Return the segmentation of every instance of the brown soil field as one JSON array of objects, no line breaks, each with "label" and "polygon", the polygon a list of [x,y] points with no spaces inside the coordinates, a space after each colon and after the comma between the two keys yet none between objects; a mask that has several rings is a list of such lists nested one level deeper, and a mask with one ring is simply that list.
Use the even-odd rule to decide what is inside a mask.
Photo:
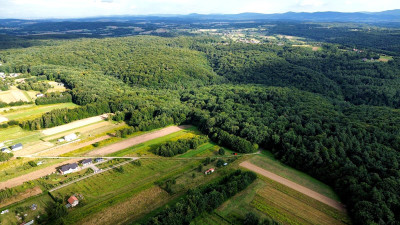
[{"label": "brown soil field", "polygon": [[261,168],[247,161],[240,163],[239,165],[243,167],[253,171],[259,174],[284,185],[293,189],[299,192],[317,200],[343,212],[347,211],[346,210],[345,206],[342,204],[332,199],[318,193],[312,190],[293,182]]},{"label": "brown soil field", "polygon": [[14,203],[17,202],[21,201],[32,196],[34,196],[42,193],[42,190],[37,186],[31,189],[28,189],[24,192],[10,198],[9,198],[2,202],[0,202],[0,208],[1,208]]},{"label": "brown soil field", "polygon": [[150,212],[161,205],[165,204],[171,197],[169,194],[157,186],[153,187],[145,190],[132,197],[126,201],[117,204],[93,215],[81,222],[79,224],[90,225],[98,225],[119,224],[123,224],[127,222],[137,218],[145,214]]},{"label": "brown soil field", "polygon": [[181,130],[189,127],[191,126],[172,126],[165,128],[138,136],[130,138],[120,142],[106,146],[90,152],[86,155],[91,156],[104,156],[133,146],[138,144],[143,143],[156,138],[162,137],[169,134],[180,131]]},{"label": "brown soil field", "polygon": [[38,179],[39,178],[50,174],[54,172],[56,172],[56,168],[65,164],[77,162],[79,160],[77,159],[72,159],[45,168],[26,174],[23,175],[0,183],[0,189],[10,188],[21,185],[25,182],[32,180]]}]

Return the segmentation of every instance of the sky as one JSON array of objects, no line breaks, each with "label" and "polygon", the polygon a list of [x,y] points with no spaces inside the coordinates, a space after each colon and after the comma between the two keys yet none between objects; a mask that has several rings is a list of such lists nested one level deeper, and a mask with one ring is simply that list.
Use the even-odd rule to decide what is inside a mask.
[{"label": "sky", "polygon": [[43,18],[78,18],[98,16],[121,15],[137,15],[160,14],[188,14],[192,13],[209,14],[219,13],[220,14],[234,14],[246,12],[267,13],[281,13],[290,11],[299,12],[333,11],[350,12],[368,11],[373,12],[395,9],[400,9],[400,0],[299,0],[196,0],[0,0],[0,18],[36,19]]}]

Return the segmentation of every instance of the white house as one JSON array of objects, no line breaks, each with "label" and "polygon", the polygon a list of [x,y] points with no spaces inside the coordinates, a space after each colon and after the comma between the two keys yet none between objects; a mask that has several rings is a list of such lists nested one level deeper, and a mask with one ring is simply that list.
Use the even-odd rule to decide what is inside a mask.
[{"label": "white house", "polygon": [[70,141],[77,139],[77,135],[74,133],[67,135],[64,137],[65,141],[69,142]]},{"label": "white house", "polygon": [[63,176],[64,175],[78,171],[78,167],[77,163],[72,163],[74,164],[68,164],[61,167],[60,172]]},{"label": "white house", "polygon": [[40,93],[36,94],[37,99],[38,98],[46,96],[45,95],[41,93]]},{"label": "white house", "polygon": [[11,153],[10,149],[9,149],[5,147],[3,148],[1,148],[1,152],[4,153]]}]

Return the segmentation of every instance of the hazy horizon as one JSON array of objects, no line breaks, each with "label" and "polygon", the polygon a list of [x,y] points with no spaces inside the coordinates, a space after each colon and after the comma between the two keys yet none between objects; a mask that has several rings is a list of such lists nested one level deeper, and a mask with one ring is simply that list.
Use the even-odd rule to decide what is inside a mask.
[{"label": "hazy horizon", "polygon": [[263,13],[267,14],[291,12],[324,12],[328,11],[345,12],[377,12],[396,9],[400,9],[400,1],[392,0],[371,1],[353,0],[339,0],[334,2],[326,0],[286,0],[282,1],[260,0],[247,0],[246,2],[239,0],[222,0],[218,1],[206,0],[149,0],[145,1],[129,0],[39,0],[33,1],[29,0],[0,0],[0,19],[12,18],[15,19],[45,19],[47,18],[58,19],[97,17],[106,16],[122,16],[161,15],[186,15],[195,13],[200,14],[229,14],[252,13]]}]

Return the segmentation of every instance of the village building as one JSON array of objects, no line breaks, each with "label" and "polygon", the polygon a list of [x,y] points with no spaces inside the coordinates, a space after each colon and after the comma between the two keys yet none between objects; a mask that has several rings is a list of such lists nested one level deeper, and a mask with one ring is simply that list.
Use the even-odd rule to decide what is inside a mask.
[{"label": "village building", "polygon": [[67,200],[68,203],[67,208],[69,204],[70,207],[74,207],[79,204],[79,200],[73,195]]},{"label": "village building", "polygon": [[214,172],[214,168],[211,168],[206,171],[205,172],[206,176],[208,174],[210,174]]},{"label": "village building", "polygon": [[12,152],[13,151],[17,151],[22,149],[23,147],[24,146],[20,143],[19,143],[17,144],[16,144],[12,146],[11,147]]},{"label": "village building", "polygon": [[74,133],[67,135],[64,137],[65,141],[70,142],[68,141],[72,141],[76,139],[77,139],[77,135]]},{"label": "village building", "polygon": [[5,148],[1,148],[1,152],[4,153],[11,153],[11,150],[9,148],[3,147]]},{"label": "village building", "polygon": [[93,161],[95,161],[95,163],[98,163],[106,161],[102,158],[97,158]]},{"label": "village building", "polygon": [[46,96],[45,95],[41,93],[40,93],[36,94],[37,99],[38,98]]},{"label": "village building", "polygon": [[60,138],[59,137],[58,142],[64,142],[66,140],[64,138]]},{"label": "village building", "polygon": [[81,162],[83,166],[87,166],[91,164],[92,164],[92,159],[86,159]]},{"label": "village building", "polygon": [[60,168],[60,172],[63,176],[64,175],[78,171],[78,167],[77,163],[72,163],[74,164],[69,164],[65,165]]}]

